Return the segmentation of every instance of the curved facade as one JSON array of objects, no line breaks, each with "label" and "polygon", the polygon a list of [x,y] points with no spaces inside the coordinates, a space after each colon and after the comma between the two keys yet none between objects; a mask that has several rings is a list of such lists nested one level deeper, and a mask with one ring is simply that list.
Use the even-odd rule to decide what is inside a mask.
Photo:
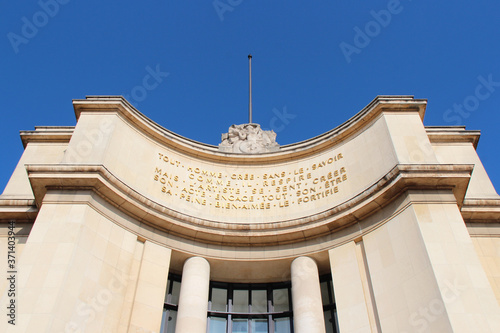
[{"label": "curved facade", "polygon": [[25,151],[0,200],[0,220],[4,227],[0,250],[15,257],[13,268],[5,261],[0,264],[16,283],[14,297],[9,279],[1,284],[3,308],[12,316],[0,322],[1,331],[38,332],[253,332],[500,332],[500,200],[475,152],[480,133],[460,127],[423,127],[426,101],[407,96],[379,96],[346,123],[317,137],[260,154],[235,154],[176,135],[148,119],[121,97],[103,96],[73,101],[77,121],[76,127],[38,127],[33,131],[20,132]]}]

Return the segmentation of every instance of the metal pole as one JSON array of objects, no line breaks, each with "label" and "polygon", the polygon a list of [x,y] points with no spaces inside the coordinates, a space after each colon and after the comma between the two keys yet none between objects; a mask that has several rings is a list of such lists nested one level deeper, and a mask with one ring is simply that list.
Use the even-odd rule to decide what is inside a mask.
[{"label": "metal pole", "polygon": [[252,123],[252,82],[251,67],[251,63],[252,55],[250,54],[248,55],[249,63],[249,123]]}]

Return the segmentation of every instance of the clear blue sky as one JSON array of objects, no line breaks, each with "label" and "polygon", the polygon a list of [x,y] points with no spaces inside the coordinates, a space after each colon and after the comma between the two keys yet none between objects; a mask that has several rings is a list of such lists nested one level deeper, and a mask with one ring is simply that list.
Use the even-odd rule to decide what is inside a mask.
[{"label": "clear blue sky", "polygon": [[[210,144],[219,144],[221,134],[232,124],[247,122],[247,55],[252,52],[254,122],[278,132],[278,143],[286,144],[304,140],[330,130],[350,118],[378,95],[409,95],[429,99],[424,125],[462,125],[482,131],[478,152],[496,188],[500,189],[499,153],[500,89],[500,1],[432,1],[428,0],[374,1],[267,1],[259,0],[175,1],[94,1],[3,1],[0,12],[1,102],[0,133],[1,137],[0,192],[4,188],[23,151],[18,130],[31,130],[35,126],[76,125],[71,101],[90,95],[129,95],[129,100],[144,114],[163,126],[181,135]],[[149,71],[157,72],[157,81],[147,81],[147,90],[142,81]],[[272,120],[286,111],[287,117],[280,121]]]}]

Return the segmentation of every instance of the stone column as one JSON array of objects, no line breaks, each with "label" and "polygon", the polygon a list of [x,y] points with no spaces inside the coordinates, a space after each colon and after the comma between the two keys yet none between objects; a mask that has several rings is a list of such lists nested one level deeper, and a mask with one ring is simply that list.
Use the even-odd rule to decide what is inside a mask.
[{"label": "stone column", "polygon": [[320,286],[318,269],[315,261],[308,257],[298,257],[291,263],[292,289],[292,296],[294,323],[295,333],[325,333],[325,328]]},{"label": "stone column", "polygon": [[199,257],[193,257],[186,260],[184,264],[182,276],[176,327],[176,333],[205,333],[207,328],[207,317],[209,289],[210,271],[210,265],[206,259]]}]

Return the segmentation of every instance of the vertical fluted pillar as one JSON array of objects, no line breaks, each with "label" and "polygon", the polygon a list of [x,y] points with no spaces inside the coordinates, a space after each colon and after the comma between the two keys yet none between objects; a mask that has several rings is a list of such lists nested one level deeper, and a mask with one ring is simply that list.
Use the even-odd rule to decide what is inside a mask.
[{"label": "vertical fluted pillar", "polygon": [[291,263],[292,289],[292,296],[294,323],[295,333],[325,333],[325,327],[323,309],[321,295],[318,269],[315,261],[308,257],[298,257]]},{"label": "vertical fluted pillar", "polygon": [[209,289],[210,271],[210,265],[206,259],[199,257],[193,257],[186,260],[184,264],[181,283],[176,329],[176,333],[205,333],[207,328],[207,317]]}]

